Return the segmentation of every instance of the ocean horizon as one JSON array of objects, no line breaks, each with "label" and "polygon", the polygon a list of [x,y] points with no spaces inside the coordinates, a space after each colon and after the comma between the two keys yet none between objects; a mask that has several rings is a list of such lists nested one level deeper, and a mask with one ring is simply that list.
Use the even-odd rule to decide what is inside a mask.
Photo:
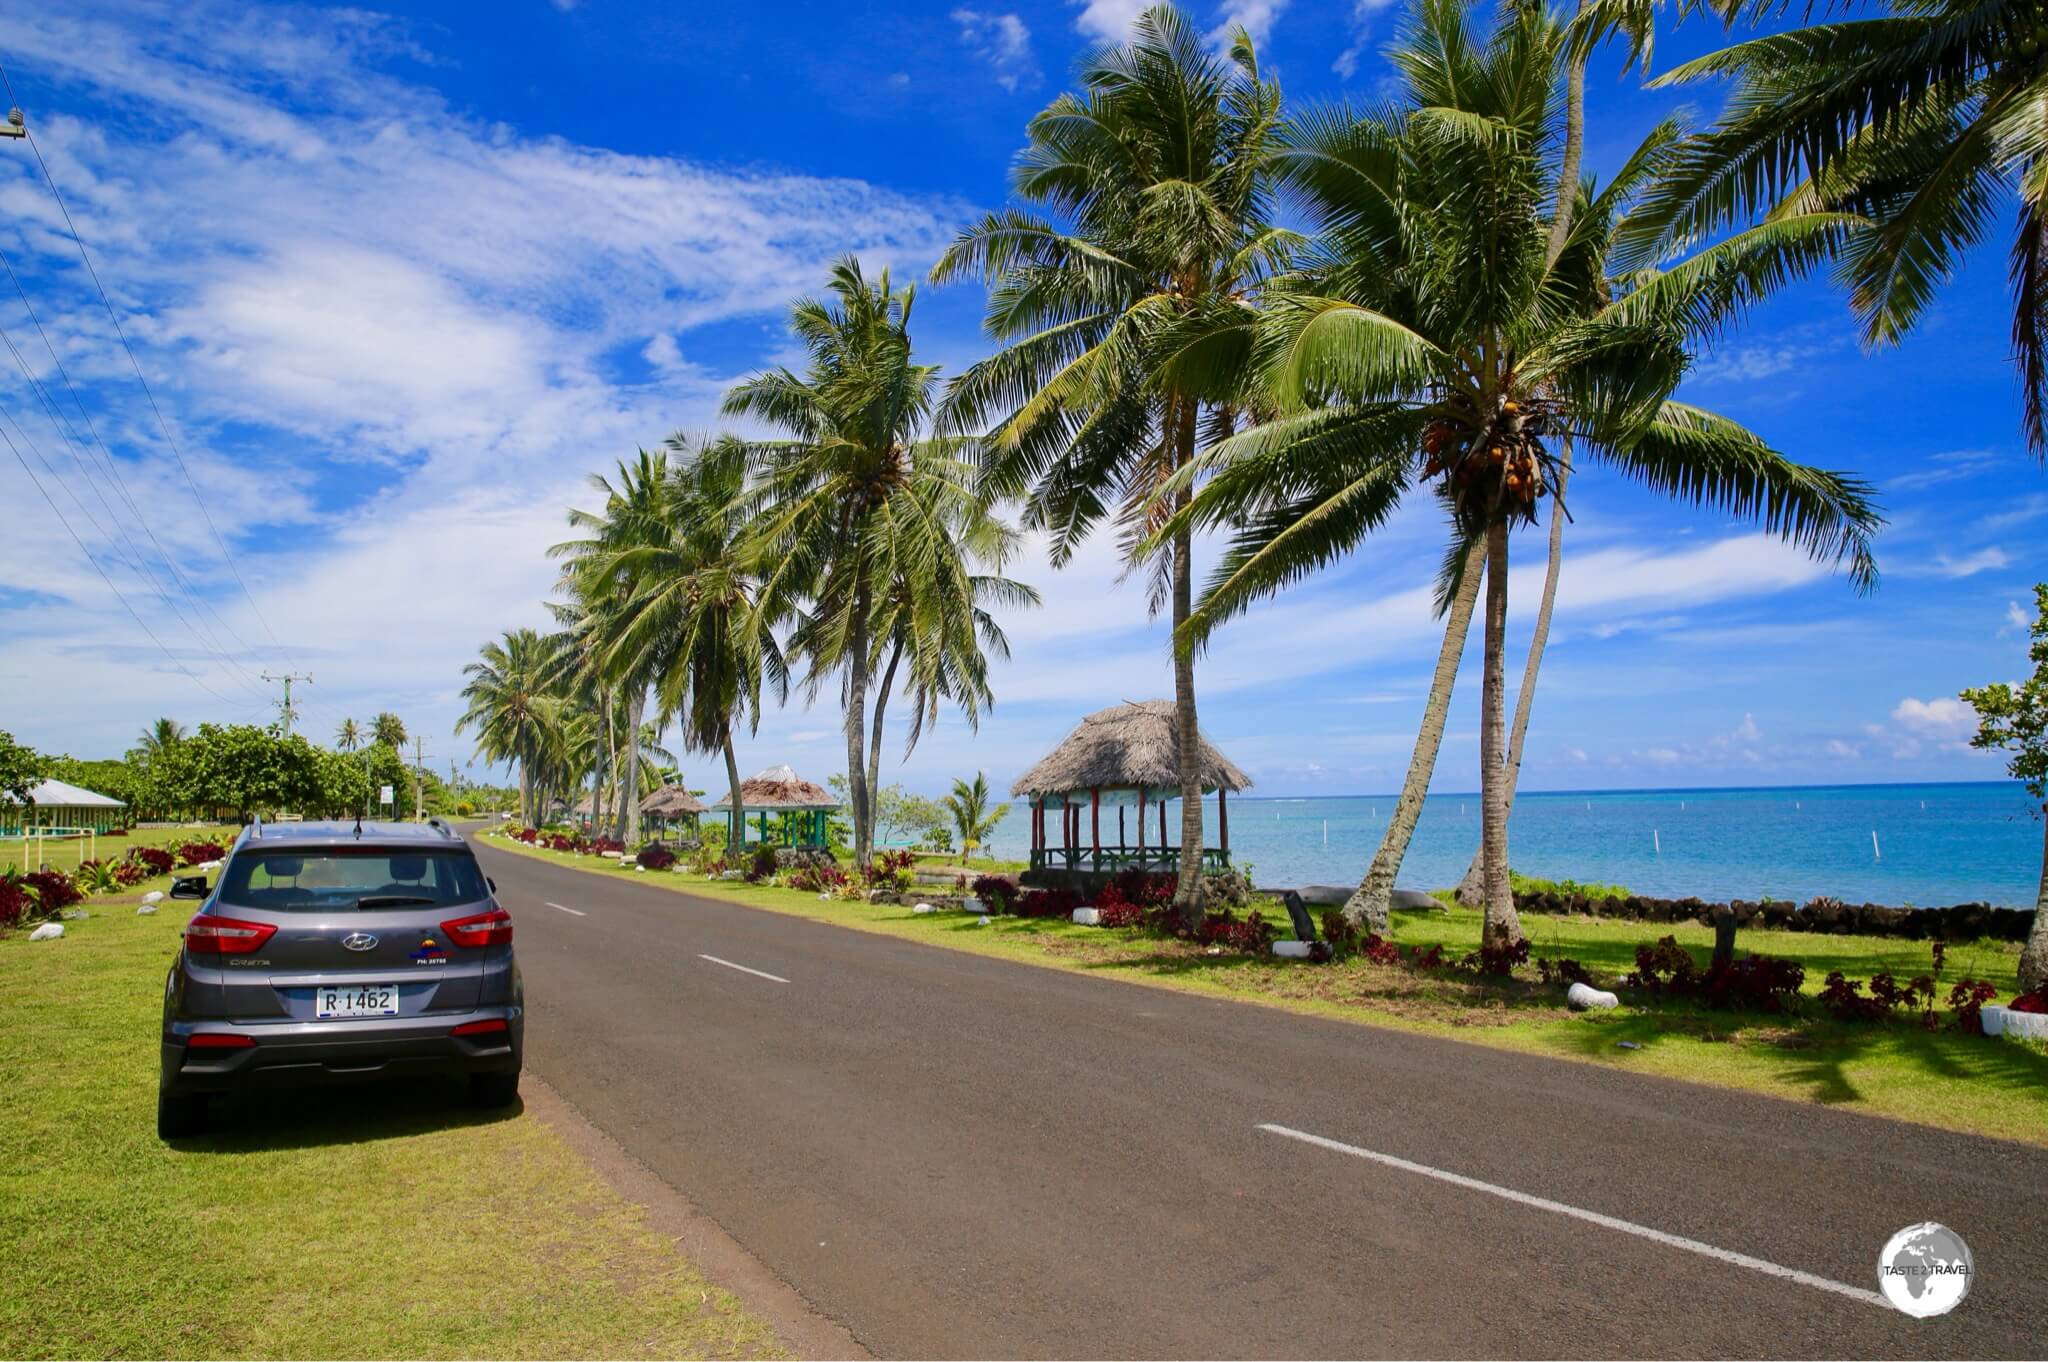
[{"label": "ocean horizon", "polygon": [[[1510,862],[1522,875],[1620,885],[1637,894],[1714,900],[1771,898],[1801,901],[1820,895],[1901,906],[1932,906],[1978,901],[2019,908],[2034,907],[2042,866],[2042,831],[2035,802],[2017,781],[2000,781],[1528,791],[1518,793],[1509,828]],[[1229,800],[1231,854],[1264,887],[1356,883],[1376,850],[1398,795],[1389,794],[1234,797]],[[1402,887],[1436,890],[1458,882],[1479,840],[1478,793],[1446,792],[1429,795],[1398,879]],[[1022,859],[1029,850],[1029,816],[1016,800],[991,841],[996,855]],[[1210,844],[1215,845],[1216,808],[1213,796],[1203,810]],[[1178,801],[1168,805],[1169,838],[1178,841]],[[1148,842],[1156,844],[1157,817],[1148,810]],[[1107,817],[1104,839],[1113,838],[1113,817]]]}]

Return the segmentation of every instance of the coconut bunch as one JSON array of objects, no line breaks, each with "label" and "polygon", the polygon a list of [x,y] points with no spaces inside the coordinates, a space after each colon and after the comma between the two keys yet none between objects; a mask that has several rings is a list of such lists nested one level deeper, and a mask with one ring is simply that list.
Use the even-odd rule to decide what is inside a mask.
[{"label": "coconut bunch", "polygon": [[1554,402],[1505,400],[1492,413],[1482,414],[1467,393],[1455,393],[1440,405],[1440,415],[1425,427],[1422,439],[1425,479],[1445,476],[1447,489],[1462,511],[1477,514],[1496,506],[1532,522],[1536,500],[1548,494],[1554,462],[1541,437],[1552,429],[1556,415]]}]

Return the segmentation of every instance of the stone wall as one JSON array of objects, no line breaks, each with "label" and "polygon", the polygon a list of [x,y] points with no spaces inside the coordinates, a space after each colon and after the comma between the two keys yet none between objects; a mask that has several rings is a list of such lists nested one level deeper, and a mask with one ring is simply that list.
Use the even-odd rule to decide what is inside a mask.
[{"label": "stone wall", "polygon": [[[1730,903],[1738,926],[1849,935],[1867,935],[1955,941],[1983,939],[2025,941],[2031,925],[2034,911],[1992,907],[1978,902],[1943,907],[1901,908],[1872,904],[1850,905],[1833,899],[1817,898],[1800,905],[1779,901]],[[1696,922],[1711,927],[1717,905],[1696,898],[1662,899],[1633,895],[1621,898],[1590,899],[1584,896],[1539,892],[1516,895],[1519,911],[1553,914],[1577,914],[1651,922]]]}]

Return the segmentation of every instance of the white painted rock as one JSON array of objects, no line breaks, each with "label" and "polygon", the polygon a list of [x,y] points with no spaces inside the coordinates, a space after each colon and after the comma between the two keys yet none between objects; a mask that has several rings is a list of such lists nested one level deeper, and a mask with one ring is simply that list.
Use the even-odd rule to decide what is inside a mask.
[{"label": "white painted rock", "polygon": [[203,863],[194,868],[202,872],[217,872],[221,867],[222,862],[218,860],[211,860]]},{"label": "white painted rock", "polygon": [[1306,959],[1310,957],[1312,942],[1296,941],[1277,941],[1271,944],[1272,954],[1277,957],[1292,959]]},{"label": "white painted rock", "polygon": [[1073,910],[1072,915],[1072,921],[1079,925],[1100,925],[1100,914],[1098,909],[1090,907],[1084,907]]},{"label": "white painted rock", "polygon": [[939,911],[934,905],[924,902],[920,902],[915,904],[912,910],[914,914],[929,914]]},{"label": "white painted rock", "polygon": [[984,926],[990,925],[992,918],[988,915],[984,914],[978,918],[977,925]]},{"label": "white painted rock", "polygon": [[1594,989],[1584,983],[1573,982],[1566,993],[1569,1006],[1576,1010],[1617,1008],[1619,1004],[1618,996],[1611,992]]},{"label": "white painted rock", "polygon": [[153,905],[162,901],[166,895],[161,891],[150,891],[142,896],[142,902],[147,905]]},{"label": "white painted rock", "polygon": [[156,903],[145,902],[136,909],[136,915],[149,915],[157,913],[159,911]]},{"label": "white painted rock", "polygon": [[66,929],[59,923],[47,923],[36,928],[30,935],[29,941],[38,941],[58,939],[64,936]]},{"label": "white painted rock", "polygon": [[606,858],[615,859],[623,859],[623,853],[618,851],[606,851],[601,854]]},{"label": "white painted rock", "polygon": [[2006,1036],[2018,1038],[2048,1039],[2048,1014],[2020,1012],[1998,1005],[1986,1005],[1981,1010],[1981,1019],[1986,1036]]},{"label": "white painted rock", "polygon": [[817,898],[822,901],[831,899],[832,895],[830,891],[822,891],[818,893]]},{"label": "white painted rock", "polygon": [[633,867],[635,871],[641,873],[646,873],[647,867],[637,864]]}]

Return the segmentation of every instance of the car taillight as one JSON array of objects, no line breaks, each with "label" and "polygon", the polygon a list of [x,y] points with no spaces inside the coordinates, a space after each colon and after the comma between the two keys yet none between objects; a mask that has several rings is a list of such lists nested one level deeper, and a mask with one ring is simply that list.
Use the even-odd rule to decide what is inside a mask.
[{"label": "car taillight", "polygon": [[229,1049],[252,1048],[257,1044],[254,1038],[238,1034],[220,1033],[196,1033],[189,1038],[187,1043],[189,1049]]},{"label": "car taillight", "polygon": [[461,1024],[453,1028],[451,1034],[455,1036],[471,1037],[494,1034],[504,1034],[510,1030],[506,1019],[496,1018]]},{"label": "car taillight", "polygon": [[513,938],[513,927],[510,915],[502,909],[494,909],[487,912],[441,923],[441,928],[457,945],[465,947],[479,947],[510,944]]},{"label": "car taillight", "polygon": [[196,915],[186,926],[184,936],[186,950],[195,954],[247,954],[259,949],[278,931],[275,925],[244,921],[205,914]]}]

